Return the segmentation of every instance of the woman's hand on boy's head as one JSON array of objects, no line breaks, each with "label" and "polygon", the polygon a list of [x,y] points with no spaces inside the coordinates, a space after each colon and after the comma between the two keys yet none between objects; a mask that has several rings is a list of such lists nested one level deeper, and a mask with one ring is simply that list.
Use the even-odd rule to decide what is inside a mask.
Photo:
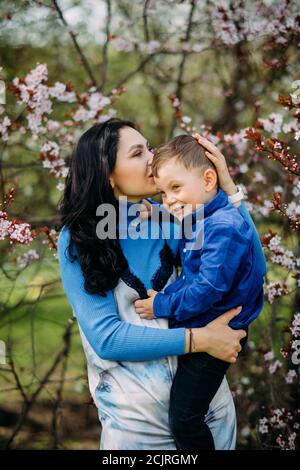
[{"label": "woman's hand on boy's head", "polygon": [[228,195],[232,195],[236,193],[237,189],[230,175],[227,165],[226,160],[224,156],[212,142],[196,133],[193,136],[201,146],[205,148],[206,150],[205,154],[214,165],[217,171],[218,175],[219,185],[222,190]]},{"label": "woman's hand on boy's head", "polygon": [[157,291],[152,290],[148,290],[147,293],[149,297],[150,298],[136,300],[134,303],[135,309],[137,314],[139,314],[141,318],[150,320],[154,319],[153,306],[154,299],[157,293]]}]

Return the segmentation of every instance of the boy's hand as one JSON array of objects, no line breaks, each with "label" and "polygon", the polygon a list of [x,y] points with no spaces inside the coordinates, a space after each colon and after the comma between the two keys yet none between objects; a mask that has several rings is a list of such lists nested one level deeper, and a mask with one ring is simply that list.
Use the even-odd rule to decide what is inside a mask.
[{"label": "boy's hand", "polygon": [[142,318],[151,320],[155,318],[153,312],[153,305],[154,299],[157,293],[157,291],[151,290],[147,290],[147,294],[149,295],[149,299],[140,299],[135,301],[134,304],[136,311],[140,316]]},{"label": "boy's hand", "polygon": [[143,199],[141,203],[141,208],[139,217],[143,220],[145,220],[151,217],[152,213],[152,204],[148,201],[145,199]]},{"label": "boy's hand", "polygon": [[201,146],[205,148],[206,150],[205,154],[214,165],[216,168],[218,174],[219,184],[222,190],[229,196],[235,194],[237,191],[236,185],[234,183],[230,175],[227,165],[226,160],[224,156],[212,142],[196,133],[193,136]]}]

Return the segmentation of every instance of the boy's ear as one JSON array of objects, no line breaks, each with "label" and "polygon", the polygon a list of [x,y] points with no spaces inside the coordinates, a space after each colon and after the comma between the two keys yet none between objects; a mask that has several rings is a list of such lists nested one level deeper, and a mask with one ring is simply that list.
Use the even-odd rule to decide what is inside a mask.
[{"label": "boy's ear", "polygon": [[205,170],[203,175],[205,187],[205,190],[208,192],[212,190],[216,187],[217,183],[218,180],[216,171],[210,168],[209,168]]}]

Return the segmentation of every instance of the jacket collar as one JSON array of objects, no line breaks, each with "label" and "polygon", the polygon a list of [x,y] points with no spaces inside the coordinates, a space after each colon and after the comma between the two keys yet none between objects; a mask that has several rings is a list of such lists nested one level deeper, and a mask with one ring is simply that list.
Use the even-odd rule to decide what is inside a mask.
[{"label": "jacket collar", "polygon": [[207,203],[203,205],[195,211],[192,214],[192,223],[195,224],[197,220],[202,219],[200,218],[205,218],[213,214],[217,210],[226,206],[228,202],[228,196],[219,188],[217,193],[215,197]]}]

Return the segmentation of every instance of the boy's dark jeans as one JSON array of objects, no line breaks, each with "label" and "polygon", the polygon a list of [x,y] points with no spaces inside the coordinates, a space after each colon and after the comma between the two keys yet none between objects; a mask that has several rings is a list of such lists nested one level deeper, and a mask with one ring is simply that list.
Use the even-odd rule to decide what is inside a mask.
[{"label": "boy's dark jeans", "polygon": [[[192,354],[186,354],[178,357],[178,368],[172,384],[170,396],[169,421],[170,429],[176,444],[177,450],[187,450],[191,451],[202,450],[215,450],[213,437],[209,428],[205,421],[205,416],[208,411],[210,403],[222,382],[230,363],[222,361],[213,357],[206,353],[194,353]],[[241,340],[241,345],[243,350],[247,339],[247,336]]]}]

